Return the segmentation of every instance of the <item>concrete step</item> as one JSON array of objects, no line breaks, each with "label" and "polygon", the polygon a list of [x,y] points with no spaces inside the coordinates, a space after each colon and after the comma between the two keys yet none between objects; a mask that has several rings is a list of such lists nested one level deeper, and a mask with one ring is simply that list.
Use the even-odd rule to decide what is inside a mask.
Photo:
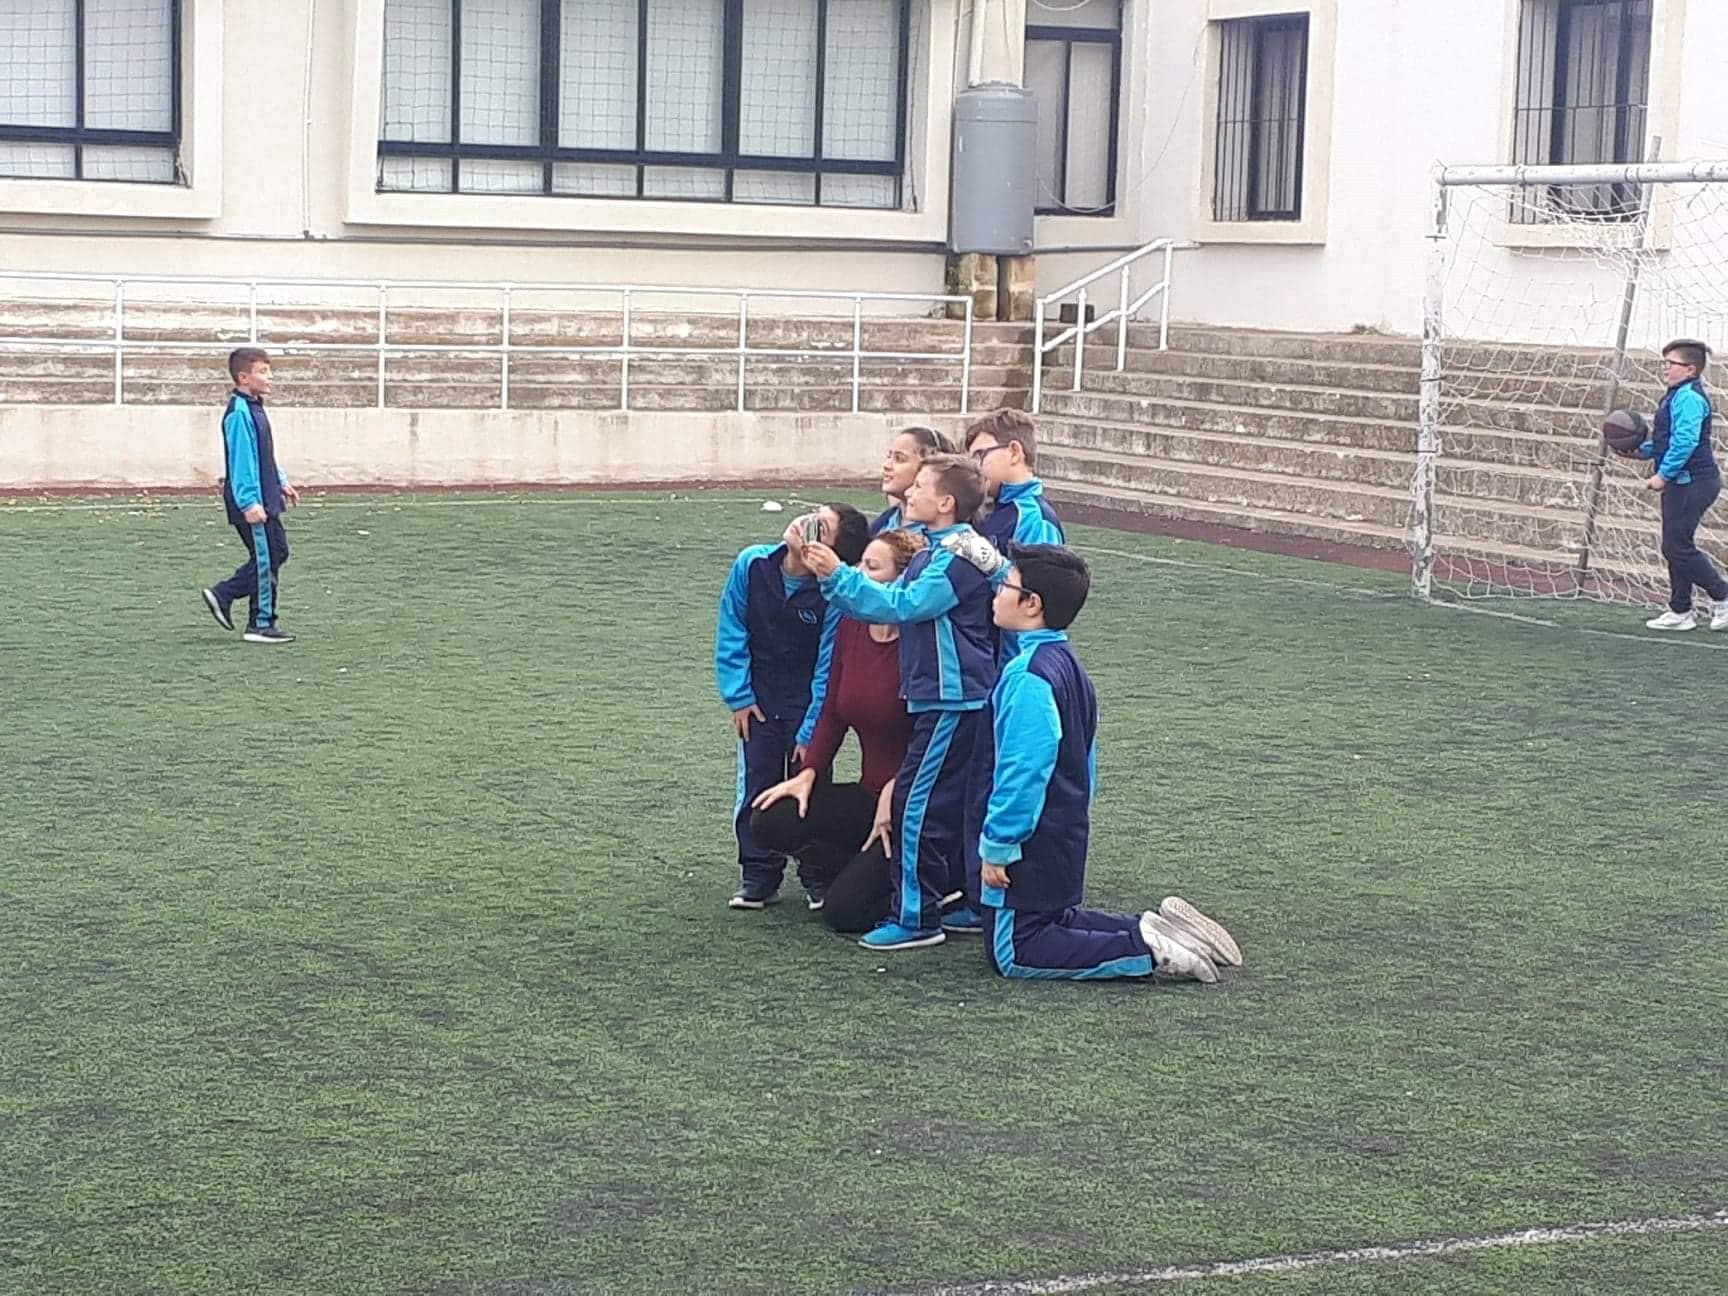
[{"label": "concrete step", "polygon": [[1131,487],[1111,486],[1051,479],[1047,483],[1048,495],[1058,508],[1065,503],[1102,508],[1157,518],[1235,528],[1246,531],[1327,541],[1334,543],[1392,550],[1406,547],[1404,529],[1324,517],[1303,511],[1224,504]]},{"label": "concrete step", "polygon": [[[1101,394],[1046,391],[1040,425],[1058,429],[1073,424],[1225,433],[1248,438],[1268,438],[1409,454],[1415,453],[1416,430],[1413,425],[1392,421],[1262,410],[1197,402],[1169,401]],[[1598,444],[1595,434],[1577,437],[1449,427],[1442,430],[1442,444],[1447,460],[1564,471],[1590,458]]]},{"label": "concrete step", "polygon": [[[1417,397],[1299,385],[1270,386],[1258,384],[1132,372],[1086,372],[1083,387],[1092,394],[1204,403],[1267,411],[1376,420],[1404,424],[1414,430],[1418,418]],[[1568,436],[1593,435],[1600,426],[1600,413],[1491,401],[1457,401],[1446,404],[1445,415],[1448,426],[1466,425],[1489,430]],[[1059,369],[1046,372],[1044,392],[1048,395],[1070,390],[1072,371]]]}]

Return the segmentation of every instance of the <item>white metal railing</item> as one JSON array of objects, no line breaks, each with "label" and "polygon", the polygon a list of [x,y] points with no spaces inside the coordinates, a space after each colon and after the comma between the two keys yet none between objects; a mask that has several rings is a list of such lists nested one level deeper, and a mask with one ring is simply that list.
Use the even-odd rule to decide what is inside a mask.
[{"label": "white metal railing", "polygon": [[[242,343],[262,343],[284,354],[322,353],[375,355],[376,407],[387,408],[388,357],[416,354],[497,354],[499,366],[499,409],[510,409],[511,357],[582,357],[618,359],[618,410],[630,410],[631,361],[735,357],[736,410],[745,411],[749,360],[850,360],[851,412],[859,412],[865,362],[956,363],[960,364],[960,413],[969,412],[975,315],[972,298],[960,295],[802,290],[460,281],[291,278],[252,279],[190,275],[154,276],[0,271],[0,289],[9,283],[104,284],[112,291],[111,335],[104,337],[0,336],[0,346],[54,352],[112,352],[113,405],[125,404],[125,358],[128,352],[225,352]],[[165,340],[128,337],[126,329],[129,290],[142,286],[244,288],[245,339]],[[288,290],[293,299],[266,302],[265,309],[333,306],[317,294],[333,291],[376,293],[375,336],[371,341],[336,342],[278,341],[260,335],[260,290]],[[513,341],[512,310],[525,294],[614,298],[619,344],[546,345]],[[434,343],[390,340],[391,311],[411,309],[400,301],[406,293],[464,293],[471,300],[446,309],[472,309],[471,297],[495,294],[497,342]],[[632,340],[633,317],[643,298],[736,299],[736,343],[723,346],[641,345]],[[841,302],[850,304],[850,347],[770,347],[749,343],[752,300]],[[953,304],[964,308],[959,350],[915,352],[864,349],[865,303],[922,303],[944,312]],[[150,308],[240,309],[240,304],[188,298],[150,302]],[[926,316],[871,316],[870,323],[917,323]],[[24,300],[49,306],[66,299],[34,295]],[[845,323],[841,317],[818,317],[813,323]]]},{"label": "white metal railing", "polygon": [[[1035,348],[1030,409],[1035,414],[1041,411],[1045,356],[1072,340],[1075,346],[1071,390],[1080,390],[1084,370],[1086,337],[1113,322],[1117,325],[1115,371],[1120,372],[1126,367],[1128,324],[1155,298],[1159,301],[1159,350],[1168,349],[1169,298],[1175,252],[1197,248],[1199,244],[1164,238],[1149,243],[1067,285],[1038,299],[1035,305]],[[1090,285],[1113,274],[1119,275],[1117,305],[1092,321],[1086,318]],[[1143,260],[1161,255],[1163,277],[1136,297],[1131,297],[1133,271]],[[1076,303],[1075,323],[1046,341],[1045,334],[1049,309],[1073,297]]]}]

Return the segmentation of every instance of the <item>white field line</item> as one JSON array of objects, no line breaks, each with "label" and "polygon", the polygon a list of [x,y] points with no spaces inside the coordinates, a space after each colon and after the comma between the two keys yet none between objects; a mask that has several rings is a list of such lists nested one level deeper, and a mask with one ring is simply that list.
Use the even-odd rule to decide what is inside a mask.
[{"label": "white field line", "polygon": [[1709,630],[1689,632],[1654,632],[1638,633],[1562,624],[1539,617],[1465,603],[1436,602],[1429,605],[1440,609],[1464,612],[1562,632],[1629,641],[1644,645],[1663,644],[1707,650],[1728,651],[1728,635],[1723,636],[1721,641],[1711,639]]},{"label": "white field line", "polygon": [[1166,1266],[1142,1270],[1021,1280],[1002,1280],[898,1289],[883,1296],[1067,1296],[1111,1286],[1147,1286],[1249,1275],[1279,1275],[1329,1267],[1408,1261],[1487,1251],[1587,1242],[1605,1238],[1728,1230],[1728,1209],[1705,1213],[1538,1228],[1474,1237],[1459,1237],[1202,1264]]},{"label": "white field line", "polygon": [[[358,494],[339,498],[305,501],[295,512],[314,512],[330,509],[375,509],[573,506],[638,507],[702,503],[760,510],[759,499],[716,498],[705,493],[672,493],[651,497],[615,497],[605,493],[564,495],[548,492],[517,496],[450,499]],[[220,507],[220,496],[213,492],[208,496],[153,500],[128,499],[111,502],[83,502],[60,504],[0,505],[0,514],[15,513],[109,512],[133,514],[186,509]]]}]

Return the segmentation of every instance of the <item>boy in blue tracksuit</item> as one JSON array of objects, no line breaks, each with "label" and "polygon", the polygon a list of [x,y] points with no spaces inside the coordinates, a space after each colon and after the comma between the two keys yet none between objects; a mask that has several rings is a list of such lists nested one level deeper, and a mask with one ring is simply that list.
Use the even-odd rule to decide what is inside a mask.
[{"label": "boy in blue tracksuit", "polygon": [[1693,586],[1703,589],[1711,599],[1711,631],[1728,630],[1728,582],[1694,540],[1697,528],[1721,491],[1721,474],[1713,453],[1711,403],[1701,382],[1710,349],[1702,342],[1680,338],[1663,349],[1663,374],[1668,390],[1655,411],[1651,437],[1632,454],[1655,463],[1655,471],[1645,481],[1647,488],[1661,492],[1661,550],[1670,575],[1670,597],[1667,611],[1645,623],[1650,629],[1684,631],[1696,628]]},{"label": "boy in blue tracksuit", "polygon": [[[1032,418],[1021,410],[1001,409],[968,427],[965,436],[966,449],[980,468],[993,507],[977,528],[997,550],[1006,553],[1012,545],[1065,544],[1065,535],[1060,519],[1044,496],[1044,484],[1033,471],[1036,453],[1035,426]],[[1000,660],[1005,664],[1017,654],[1015,635],[1001,634]]]},{"label": "boy in blue tracksuit", "polygon": [[1095,776],[1096,698],[1092,683],[1068,644],[1066,629],[1084,604],[1090,585],[1085,561],[1060,546],[1022,546],[1010,550],[1012,565],[999,582],[992,609],[998,627],[1018,634],[1018,652],[1001,673],[974,756],[972,834],[969,828],[969,890],[983,900],[985,948],[994,971],[1010,978],[1083,979],[1146,977],[1156,972],[1209,982],[1217,980],[1216,965],[1240,963],[1240,952],[1226,930],[1178,897],[1166,897],[1159,909],[1134,916],[1084,910],[1081,906]]},{"label": "boy in blue tracksuit", "polygon": [[983,500],[983,484],[975,465],[963,457],[938,455],[925,460],[904,500],[905,519],[925,527],[931,546],[914,558],[893,586],[877,584],[818,545],[806,550],[806,561],[822,579],[823,593],[841,610],[866,622],[901,625],[900,650],[902,689],[914,721],[913,737],[893,787],[892,809],[898,867],[888,920],[862,938],[859,944],[877,951],[941,944],[945,930],[977,931],[981,920],[966,908],[942,915],[944,900],[964,891],[965,784],[979,717],[998,674],[990,618],[990,577],[963,554],[977,537],[966,522]]},{"label": "boy in blue tracksuit", "polygon": [[298,502],[298,493],[276,462],[271,425],[263,404],[272,387],[271,366],[265,350],[245,346],[230,353],[229,370],[235,386],[226,406],[222,427],[224,446],[223,496],[227,517],[248,549],[249,558],[228,578],[200,592],[207,608],[222,629],[233,630],[232,603],[249,599],[251,609],[243,636],[246,643],[286,645],[294,638],[277,624],[280,571],[290,555],[281,519],[284,510]]},{"label": "boy in blue tracksuit", "polygon": [[[716,632],[715,665],[718,688],[738,738],[737,791],[733,815],[742,885],[728,904],[734,909],[759,910],[778,898],[786,858],[757,842],[750,830],[751,802],[768,788],[785,780],[796,768],[796,752],[809,743],[822,708],[839,610],[830,606],[799,552],[784,544],[749,546],[734,560],[720,603]],[[857,563],[869,541],[868,524],[862,513],[847,504],[830,504],[819,509],[824,538],[847,563]],[[822,897],[810,894],[813,908]]]}]

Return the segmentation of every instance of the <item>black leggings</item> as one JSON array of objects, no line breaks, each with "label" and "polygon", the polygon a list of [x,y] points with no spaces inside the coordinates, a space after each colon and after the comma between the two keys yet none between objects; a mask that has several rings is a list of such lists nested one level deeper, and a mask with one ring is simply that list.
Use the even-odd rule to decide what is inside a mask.
[{"label": "black leggings", "polygon": [[818,783],[811,795],[806,816],[799,817],[796,803],[790,797],[752,814],[749,827],[756,840],[769,849],[799,858],[799,875],[806,885],[824,893],[823,918],[834,931],[851,934],[868,931],[889,916],[890,862],[879,842],[863,853],[859,849],[874,825],[877,795],[857,783]]}]

